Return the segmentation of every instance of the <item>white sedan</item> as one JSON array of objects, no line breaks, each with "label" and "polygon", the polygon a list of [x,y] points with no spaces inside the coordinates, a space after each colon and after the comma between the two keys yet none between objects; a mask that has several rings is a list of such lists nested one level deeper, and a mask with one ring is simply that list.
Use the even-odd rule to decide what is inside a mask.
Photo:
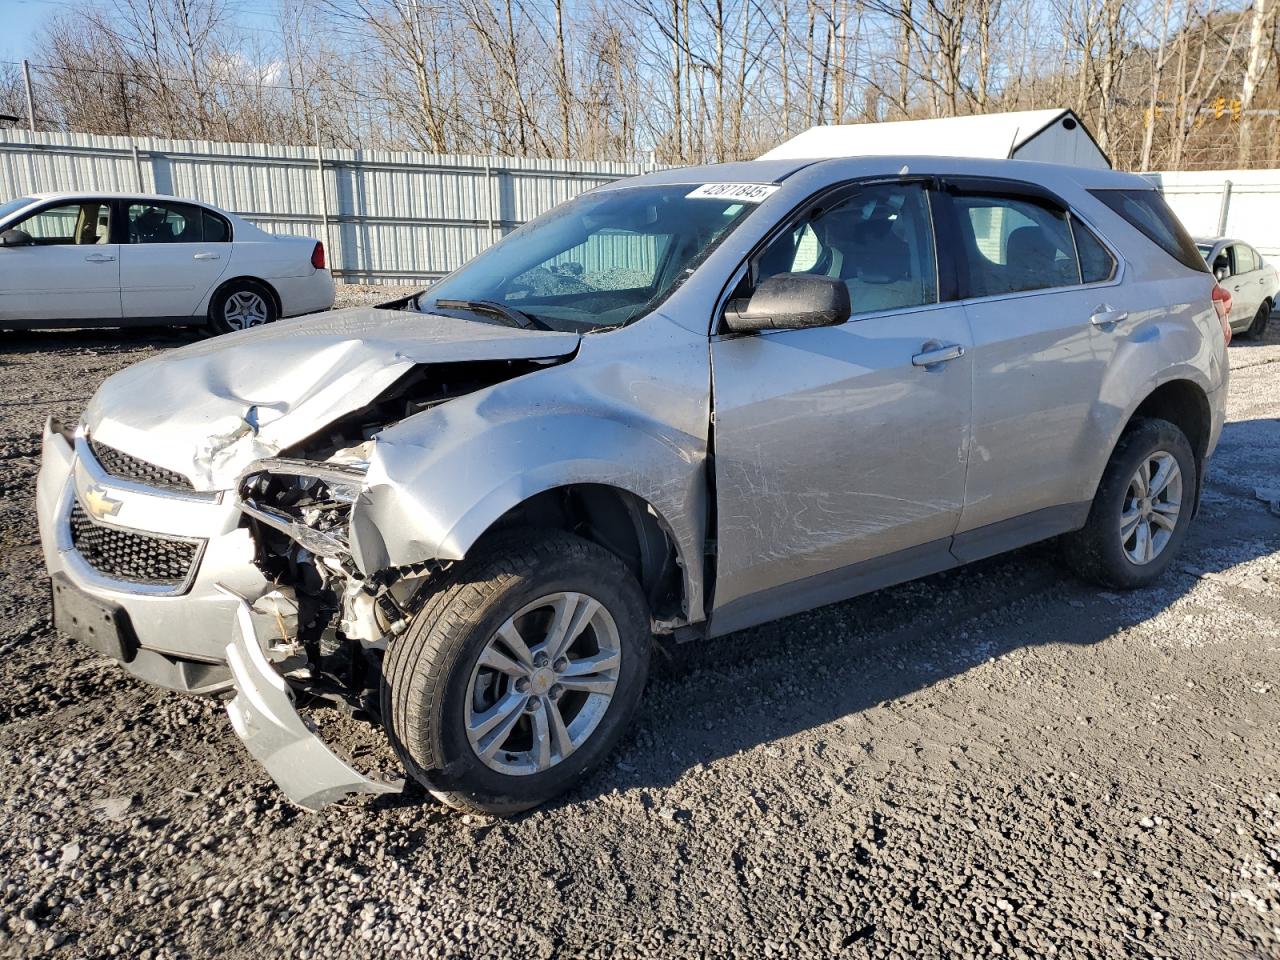
[{"label": "white sedan", "polygon": [[1220,284],[1232,297],[1228,321],[1233,331],[1245,338],[1259,339],[1264,336],[1280,290],[1280,277],[1275,266],[1265,261],[1255,248],[1244,242],[1223,237],[1219,238],[1196,238],[1196,245]]},{"label": "white sedan", "polygon": [[326,267],[324,246],[312,238],[269,234],[237,216],[201,202],[164,196],[100,193],[48,193],[0,203],[0,330],[145,324],[209,324],[215,332],[227,332],[271,322],[279,318],[330,309],[334,301],[334,284]]}]

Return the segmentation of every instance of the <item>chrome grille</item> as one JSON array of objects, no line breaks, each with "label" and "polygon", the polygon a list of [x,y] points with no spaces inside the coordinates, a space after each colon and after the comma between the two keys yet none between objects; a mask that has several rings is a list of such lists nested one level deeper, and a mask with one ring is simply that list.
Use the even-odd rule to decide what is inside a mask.
[{"label": "chrome grille", "polygon": [[89,438],[89,446],[94,457],[106,473],[115,477],[154,487],[189,492],[193,491],[192,485],[187,478],[173,471],[160,467]]},{"label": "chrome grille", "polygon": [[192,541],[142,533],[93,523],[78,501],[73,503],[69,518],[71,540],[75,549],[90,566],[108,578],[133,582],[179,586],[187,581],[200,545]]}]

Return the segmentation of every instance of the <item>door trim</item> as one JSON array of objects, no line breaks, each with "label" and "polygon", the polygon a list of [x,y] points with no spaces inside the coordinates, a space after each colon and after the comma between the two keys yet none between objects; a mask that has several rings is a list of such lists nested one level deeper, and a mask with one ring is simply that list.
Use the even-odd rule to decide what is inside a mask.
[{"label": "door trim", "polygon": [[860,563],[828,571],[737,599],[712,612],[707,623],[707,637],[716,637],[919,578],[958,566],[960,562],[948,550],[952,538],[943,538]]}]

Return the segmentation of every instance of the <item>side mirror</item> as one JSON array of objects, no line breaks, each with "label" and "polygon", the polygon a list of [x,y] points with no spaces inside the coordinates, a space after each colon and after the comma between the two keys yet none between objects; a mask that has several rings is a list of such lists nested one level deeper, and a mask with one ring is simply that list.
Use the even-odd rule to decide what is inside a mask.
[{"label": "side mirror", "polygon": [[749,300],[732,300],[725,313],[725,325],[732,332],[741,333],[838,325],[848,320],[852,312],[848,286],[841,280],[812,274],[784,273],[763,279]]},{"label": "side mirror", "polygon": [[34,244],[33,238],[26,232],[20,229],[13,228],[0,232],[0,247],[26,246]]}]

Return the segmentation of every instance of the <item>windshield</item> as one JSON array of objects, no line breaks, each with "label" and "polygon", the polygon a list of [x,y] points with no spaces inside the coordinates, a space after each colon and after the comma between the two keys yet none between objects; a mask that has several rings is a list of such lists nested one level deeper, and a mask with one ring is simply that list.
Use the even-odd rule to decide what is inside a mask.
[{"label": "windshield", "polygon": [[1213,246],[1209,244],[1205,244],[1201,243],[1196,245],[1202,257],[1204,257],[1207,261],[1213,250]]},{"label": "windshield", "polygon": [[35,202],[34,198],[26,197],[11,200],[0,204],[0,220],[3,220],[13,213]]},{"label": "windshield", "polygon": [[[527,224],[418,297],[423,312],[465,312],[518,325],[577,332],[622,326],[650,312],[686,279],[715,246],[743,220],[757,204],[739,199],[698,195],[697,185],[638,186],[582,196]],[[523,315],[528,323],[516,323],[511,315]],[[479,311],[461,305],[486,303]]]}]

